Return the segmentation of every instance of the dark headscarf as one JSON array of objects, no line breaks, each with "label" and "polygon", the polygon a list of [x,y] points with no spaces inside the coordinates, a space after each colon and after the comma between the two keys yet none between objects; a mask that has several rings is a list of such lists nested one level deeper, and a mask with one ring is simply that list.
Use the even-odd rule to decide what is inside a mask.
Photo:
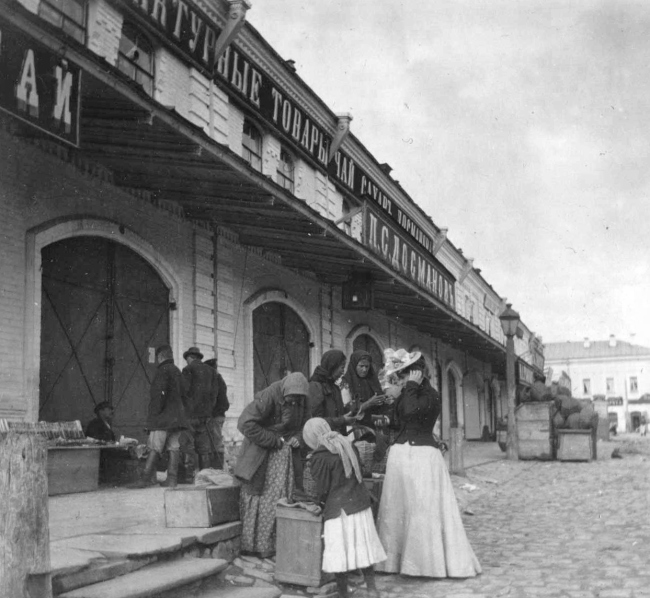
[{"label": "dark headscarf", "polygon": [[[353,400],[366,401],[376,394],[382,394],[382,389],[373,363],[371,354],[363,349],[352,353],[346,372],[342,378],[346,382]],[[365,360],[371,363],[366,378],[359,377],[356,370],[358,363]]]},{"label": "dark headscarf", "polygon": [[339,350],[329,350],[323,354],[320,365],[316,367],[310,381],[325,382],[334,382],[333,375],[340,365],[345,362],[346,358],[345,354]]}]

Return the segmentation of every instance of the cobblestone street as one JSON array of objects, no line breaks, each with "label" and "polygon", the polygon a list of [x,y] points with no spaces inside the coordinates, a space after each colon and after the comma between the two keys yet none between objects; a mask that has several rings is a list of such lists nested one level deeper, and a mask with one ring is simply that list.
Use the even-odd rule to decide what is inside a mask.
[{"label": "cobblestone street", "polygon": [[474,467],[468,473],[468,481],[490,490],[459,498],[468,535],[483,568],[482,576],[465,580],[431,580],[385,575],[379,576],[379,586],[385,595],[406,598],[426,597],[469,598],[507,596],[511,598],[542,596],[574,598],[650,598],[650,457],[646,454],[625,454],[623,459],[610,459],[612,442],[600,447],[600,460],[588,463],[523,461],[515,462],[501,461]]}]

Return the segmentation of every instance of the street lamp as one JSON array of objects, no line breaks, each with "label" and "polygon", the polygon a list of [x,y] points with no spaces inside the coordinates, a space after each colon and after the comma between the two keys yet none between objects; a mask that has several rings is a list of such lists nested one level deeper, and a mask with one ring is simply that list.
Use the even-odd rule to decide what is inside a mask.
[{"label": "street lamp", "polygon": [[514,339],[520,320],[520,316],[508,303],[505,309],[499,317],[503,331],[506,337],[506,356],[507,360],[506,369],[506,380],[508,403],[508,417],[506,447],[507,458],[511,460],[518,460],[518,446],[515,416],[516,389],[515,384],[515,362]]}]

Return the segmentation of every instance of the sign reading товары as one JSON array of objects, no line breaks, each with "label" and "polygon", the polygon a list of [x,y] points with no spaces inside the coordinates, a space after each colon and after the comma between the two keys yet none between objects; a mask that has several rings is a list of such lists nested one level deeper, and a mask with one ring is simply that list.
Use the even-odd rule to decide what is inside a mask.
[{"label": "sign reading \u0442\u043e\u0432\u0430\u0440\u044b", "polygon": [[232,97],[252,108],[316,166],[360,198],[369,198],[399,227],[426,251],[430,253],[434,245],[433,239],[425,232],[382,190],[381,186],[343,151],[337,151],[329,162],[329,149],[331,138],[320,125],[265,73],[263,69],[233,43],[219,57],[215,57],[215,45],[221,31],[207,15],[189,0],[111,0],[122,7],[126,6],[135,17],[143,20],[158,31],[162,40],[217,84],[233,93]]}]

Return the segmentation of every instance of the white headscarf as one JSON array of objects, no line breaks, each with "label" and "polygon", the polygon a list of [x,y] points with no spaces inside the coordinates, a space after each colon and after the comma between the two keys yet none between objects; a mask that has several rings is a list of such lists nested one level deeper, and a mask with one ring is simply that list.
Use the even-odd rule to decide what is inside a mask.
[{"label": "white headscarf", "polygon": [[351,477],[353,471],[358,481],[361,483],[362,479],[361,469],[357,457],[349,440],[338,432],[332,431],[328,423],[323,418],[311,418],[305,424],[303,431],[303,438],[306,444],[314,450],[321,446],[324,447],[332,453],[340,456],[344,467],[344,471],[347,478]]}]

